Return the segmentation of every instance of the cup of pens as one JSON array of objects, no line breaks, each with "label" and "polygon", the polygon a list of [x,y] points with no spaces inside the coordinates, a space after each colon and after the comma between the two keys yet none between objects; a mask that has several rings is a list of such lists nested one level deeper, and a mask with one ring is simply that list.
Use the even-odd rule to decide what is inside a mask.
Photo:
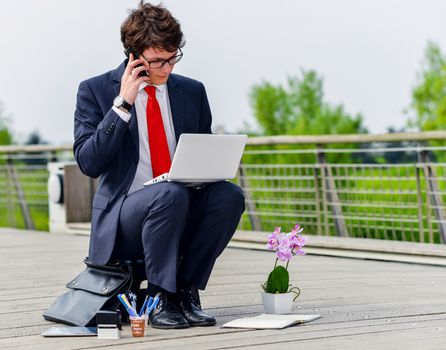
[{"label": "cup of pens", "polygon": [[130,321],[132,336],[135,337],[143,337],[146,335],[146,331],[148,320],[148,315],[146,314],[141,315],[143,316],[131,316],[129,317]]},{"label": "cup of pens", "polygon": [[159,300],[158,295],[154,298],[146,296],[145,300],[139,312],[137,312],[136,303],[136,295],[131,293],[130,293],[128,299],[126,294],[119,294],[118,298],[125,308],[129,315],[130,322],[132,335],[134,337],[143,337],[146,335],[146,331],[148,320],[148,315],[157,305]]}]

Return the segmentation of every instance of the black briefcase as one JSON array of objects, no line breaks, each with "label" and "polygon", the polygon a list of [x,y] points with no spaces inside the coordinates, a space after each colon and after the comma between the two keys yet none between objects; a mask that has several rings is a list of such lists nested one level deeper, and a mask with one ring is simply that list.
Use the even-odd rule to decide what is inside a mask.
[{"label": "black briefcase", "polygon": [[87,257],[84,261],[87,268],[65,286],[70,290],[58,297],[48,310],[44,312],[43,316],[46,320],[70,325],[83,326],[91,326],[95,324],[95,315],[100,310],[116,310],[120,308],[120,303],[117,295],[121,293],[126,293],[130,289],[132,282],[132,263],[122,263],[114,265],[94,265],[89,262]]}]

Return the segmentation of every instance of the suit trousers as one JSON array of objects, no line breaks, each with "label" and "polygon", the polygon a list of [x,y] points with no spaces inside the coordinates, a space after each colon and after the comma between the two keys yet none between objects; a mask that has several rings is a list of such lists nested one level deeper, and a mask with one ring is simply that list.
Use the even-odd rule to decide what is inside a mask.
[{"label": "suit trousers", "polygon": [[188,187],[180,183],[170,182],[159,183],[142,188],[126,197],[121,208],[118,233],[111,259],[126,260],[144,259],[145,271],[148,282],[171,292],[176,293],[178,279],[202,290],[205,288],[215,262],[233,236],[245,207],[243,191],[239,186],[226,181],[222,181],[209,184],[199,189]]}]

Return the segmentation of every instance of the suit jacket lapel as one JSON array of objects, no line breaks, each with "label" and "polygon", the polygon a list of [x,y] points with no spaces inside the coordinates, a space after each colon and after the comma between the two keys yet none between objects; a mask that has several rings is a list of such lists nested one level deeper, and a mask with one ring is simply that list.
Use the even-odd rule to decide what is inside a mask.
[{"label": "suit jacket lapel", "polygon": [[168,80],[167,85],[170,105],[174,127],[176,140],[178,142],[180,136],[183,130],[184,110],[183,100],[183,96],[182,92],[178,86],[176,78],[174,74],[171,74]]},{"label": "suit jacket lapel", "polygon": [[[132,108],[130,112],[131,113],[131,117],[129,123],[129,129],[136,148],[139,153],[139,139],[136,112],[135,108]],[[120,82],[127,63],[127,61],[124,61],[113,73],[113,77],[114,83],[113,87],[115,92],[115,96],[119,95],[120,89]]]}]

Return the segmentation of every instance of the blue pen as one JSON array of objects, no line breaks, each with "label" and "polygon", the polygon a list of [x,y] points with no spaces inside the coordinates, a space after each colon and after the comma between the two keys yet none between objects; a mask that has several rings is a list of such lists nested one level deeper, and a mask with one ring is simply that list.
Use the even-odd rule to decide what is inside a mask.
[{"label": "blue pen", "polygon": [[153,302],[153,297],[149,297],[148,301],[145,308],[143,312],[144,316],[145,315],[149,313],[147,311],[150,306]]},{"label": "blue pen", "polygon": [[157,305],[159,301],[159,297],[157,295],[153,300],[153,301],[149,306],[149,302],[147,305],[146,314],[150,313]]},{"label": "blue pen", "polygon": [[144,310],[146,306],[148,299],[148,295],[146,295],[146,297],[139,313],[138,314],[139,317],[141,317],[144,312]]},{"label": "blue pen", "polygon": [[122,303],[129,314],[131,317],[137,316],[136,313],[128,303],[123,299],[122,294],[120,294],[119,293],[118,298],[120,301]]}]

